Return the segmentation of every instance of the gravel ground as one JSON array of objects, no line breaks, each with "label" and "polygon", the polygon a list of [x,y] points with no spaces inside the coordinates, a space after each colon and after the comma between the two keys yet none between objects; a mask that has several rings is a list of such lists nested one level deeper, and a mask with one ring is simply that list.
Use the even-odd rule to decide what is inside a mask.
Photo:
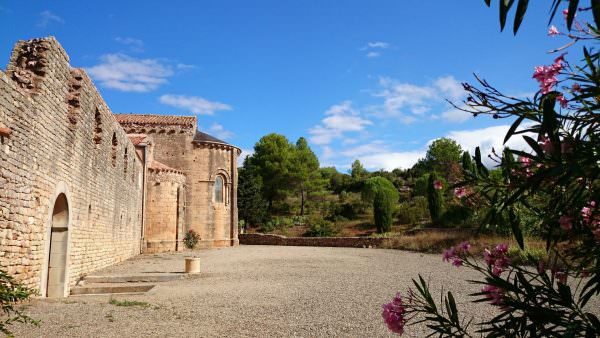
[{"label": "gravel ground", "polygon": [[[109,296],[82,296],[59,300],[34,300],[26,309],[31,316],[42,321],[39,327],[29,326],[13,326],[17,337],[231,337],[311,336],[382,337],[390,336],[381,318],[381,304],[389,301],[398,289],[405,292],[414,277],[421,273],[438,293],[441,287],[454,291],[460,311],[477,319],[490,318],[492,307],[482,304],[468,304],[466,295],[478,289],[463,281],[476,276],[468,269],[458,269],[442,262],[440,256],[393,250],[374,249],[297,247],[255,246],[240,246],[234,248],[218,249],[195,252],[196,256],[201,257],[201,274],[181,280],[159,283],[154,289],[143,295],[121,295],[113,298],[145,302],[150,305],[124,307],[109,304]],[[104,270],[103,273],[132,274],[143,272],[179,272],[183,270],[183,253],[143,255]],[[405,337],[424,337],[428,331],[423,325],[407,327]]]}]

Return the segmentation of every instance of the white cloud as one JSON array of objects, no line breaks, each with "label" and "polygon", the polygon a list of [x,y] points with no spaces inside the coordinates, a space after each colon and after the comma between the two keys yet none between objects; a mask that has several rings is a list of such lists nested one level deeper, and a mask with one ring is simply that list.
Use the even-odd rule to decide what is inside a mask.
[{"label": "white cloud", "polygon": [[[492,166],[496,164],[487,157],[492,151],[493,147],[499,155],[501,153],[504,147],[503,142],[504,138],[510,127],[510,125],[499,125],[501,126],[496,126],[479,129],[456,131],[452,131],[446,136],[458,142],[464,150],[468,150],[473,155],[477,146],[480,147],[483,163],[487,166]],[[507,143],[507,146],[512,149],[530,151],[530,148],[520,135],[513,136]]]},{"label": "white cloud", "polygon": [[217,138],[225,140],[231,138],[235,134],[232,132],[224,129],[224,128],[221,124],[217,123],[213,123],[209,129],[209,132]]},{"label": "white cloud", "polygon": [[115,41],[121,44],[128,46],[131,51],[136,52],[142,52],[144,49],[144,44],[142,40],[129,37],[117,37],[116,36]]},{"label": "white cloud", "polygon": [[238,167],[241,167],[243,164],[244,160],[248,157],[253,155],[254,154],[254,150],[252,149],[241,149],[242,152],[240,156],[238,157],[237,162]]},{"label": "white cloud", "polygon": [[167,82],[167,78],[173,74],[171,67],[163,63],[157,59],[138,59],[122,54],[106,54],[101,57],[101,63],[93,67],[87,68],[87,71],[93,79],[99,81],[101,85],[105,87],[127,92],[147,92],[155,89]]},{"label": "white cloud", "polygon": [[219,102],[213,101],[209,101],[201,97],[197,96],[174,95],[170,94],[160,96],[159,101],[164,104],[169,105],[176,107],[185,109],[197,114],[204,115],[214,115],[215,112],[221,110],[232,110],[232,107],[230,105]]},{"label": "white cloud", "polygon": [[445,120],[449,122],[461,123],[466,121],[473,117],[473,115],[464,111],[463,111],[459,109],[453,108],[451,109],[446,111],[442,113],[440,117]]},{"label": "white cloud", "polygon": [[373,49],[386,49],[390,47],[390,44],[386,42],[380,41],[371,41],[373,42],[368,42],[366,46],[362,48],[362,50]]},{"label": "white cloud", "polygon": [[358,132],[364,130],[367,125],[371,125],[372,122],[360,116],[360,113],[353,108],[350,101],[345,101],[340,104],[330,107],[325,113],[326,117],[322,119],[321,124],[315,126],[309,130],[310,136],[310,141],[316,144],[322,145],[331,143],[334,139],[342,137],[347,132]]},{"label": "white cloud", "polygon": [[47,27],[52,22],[64,24],[65,20],[48,10],[44,10],[46,11],[43,11],[39,14],[40,16],[37,26],[43,28]]},{"label": "white cloud", "polygon": [[390,47],[390,44],[386,42],[380,41],[371,41],[373,42],[369,42],[363,47],[359,49],[362,51],[366,51],[366,57],[369,58],[376,58],[380,56],[381,55],[381,51],[386,49]]},{"label": "white cloud", "polygon": [[328,159],[332,158],[335,154],[333,150],[330,146],[323,146],[322,149],[321,159]]},{"label": "white cloud", "polygon": [[450,100],[458,100],[462,98],[465,94],[464,88],[461,83],[456,80],[453,76],[447,76],[438,78],[434,82],[434,86],[438,88],[441,92],[443,97]]},{"label": "white cloud", "polygon": [[343,156],[351,158],[357,158],[365,155],[377,153],[381,152],[387,148],[383,141],[376,140],[374,141],[341,151],[340,154]]},{"label": "white cloud", "polygon": [[195,65],[180,63],[179,62],[176,66],[177,69],[180,70],[188,70],[196,68],[196,66]]},{"label": "white cloud", "polygon": [[408,151],[406,152],[381,152],[359,157],[360,162],[368,169],[373,170],[384,169],[390,171],[397,168],[407,169],[413,166],[420,158],[424,157],[425,153],[424,151]]},{"label": "white cloud", "polygon": [[409,83],[402,83],[396,80],[386,77],[380,77],[379,82],[381,89],[372,96],[384,98],[382,104],[370,107],[370,109],[377,116],[381,118],[396,118],[405,123],[410,123],[415,121],[419,117],[430,111],[435,105],[446,104],[443,102],[447,99],[454,101],[461,99],[465,94],[461,84],[453,76],[446,76],[435,79],[431,85],[421,86]]}]

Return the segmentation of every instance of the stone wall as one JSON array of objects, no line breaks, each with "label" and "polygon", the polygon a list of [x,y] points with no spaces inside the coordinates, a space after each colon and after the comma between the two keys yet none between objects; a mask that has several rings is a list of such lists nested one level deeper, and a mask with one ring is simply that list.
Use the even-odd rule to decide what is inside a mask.
[{"label": "stone wall", "polygon": [[147,177],[146,212],[145,235],[144,240],[145,244],[144,253],[152,253],[182,250],[184,205],[185,191],[185,176],[177,172],[150,168]]},{"label": "stone wall", "polygon": [[[188,179],[191,183],[193,191],[187,200],[188,216],[190,227],[202,235],[198,247],[220,247],[238,244],[237,227],[237,204],[235,199],[237,190],[237,150],[231,147],[199,144],[194,146],[192,154],[192,160],[195,165],[186,172]],[[217,203],[214,198],[214,185],[217,175],[221,176],[224,182],[224,194],[222,203]]]},{"label": "stone wall", "polygon": [[123,260],[140,253],[142,184],[139,180],[142,164],[133,146],[92,83],[83,70],[70,68],[68,55],[54,38],[17,42],[6,72],[0,72],[0,128],[8,128],[11,134],[0,138],[0,266],[18,279],[35,288],[44,296],[46,280],[52,210],[59,192],[67,196],[69,208],[67,263],[67,282],[71,286],[83,275],[100,268]]},{"label": "stone wall", "polygon": [[[184,173],[186,177],[184,232],[191,229],[199,233],[201,238],[198,244],[198,248],[221,247],[235,245],[239,243],[237,236],[237,163],[238,149],[232,146],[223,144],[206,144],[194,142],[194,135],[197,127],[195,120],[192,126],[167,125],[153,125],[140,123],[122,122],[123,128],[130,133],[141,133],[146,134],[153,139],[152,155],[154,159]],[[217,175],[223,177],[225,184],[225,198],[224,203],[215,203],[213,198],[214,182]]]},{"label": "stone wall", "polygon": [[240,234],[239,237],[240,244],[245,245],[268,245],[291,246],[304,246],[327,247],[354,247],[358,248],[373,247],[384,247],[389,242],[388,238],[354,237],[288,237],[270,234]]}]

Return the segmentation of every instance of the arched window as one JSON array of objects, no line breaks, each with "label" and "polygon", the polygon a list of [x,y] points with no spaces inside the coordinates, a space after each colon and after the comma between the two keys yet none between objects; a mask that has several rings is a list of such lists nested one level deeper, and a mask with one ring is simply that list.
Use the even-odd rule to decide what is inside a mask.
[{"label": "arched window", "polygon": [[214,187],[214,199],[215,203],[223,203],[224,197],[223,199],[224,185],[223,179],[221,176],[217,176],[215,180]]}]

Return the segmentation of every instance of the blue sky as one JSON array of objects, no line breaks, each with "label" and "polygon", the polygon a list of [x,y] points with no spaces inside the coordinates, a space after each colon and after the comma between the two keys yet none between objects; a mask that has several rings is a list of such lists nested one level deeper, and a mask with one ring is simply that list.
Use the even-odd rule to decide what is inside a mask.
[{"label": "blue sky", "polygon": [[85,68],[112,110],[117,113],[198,114],[200,129],[249,151],[260,137],[271,132],[281,133],[293,141],[302,136],[306,137],[323,165],[334,165],[343,172],[356,157],[370,169],[408,167],[423,155],[429,141],[444,136],[454,137],[467,150],[481,144],[487,149],[500,143],[509,121],[480,117],[475,119],[452,110],[444,98],[459,101],[463,97],[460,82],[473,82],[472,72],[479,74],[507,93],[521,95],[535,92],[538,86],[531,77],[534,65],[551,64],[553,57],[546,52],[563,42],[547,36],[547,16],[549,4],[534,1],[518,35],[499,31],[497,8],[486,8],[483,1],[358,1],[329,1],[317,0],[295,1],[100,1],[21,1],[3,0],[0,4],[0,66],[4,69],[16,40],[54,35],[69,53],[72,66]]}]

